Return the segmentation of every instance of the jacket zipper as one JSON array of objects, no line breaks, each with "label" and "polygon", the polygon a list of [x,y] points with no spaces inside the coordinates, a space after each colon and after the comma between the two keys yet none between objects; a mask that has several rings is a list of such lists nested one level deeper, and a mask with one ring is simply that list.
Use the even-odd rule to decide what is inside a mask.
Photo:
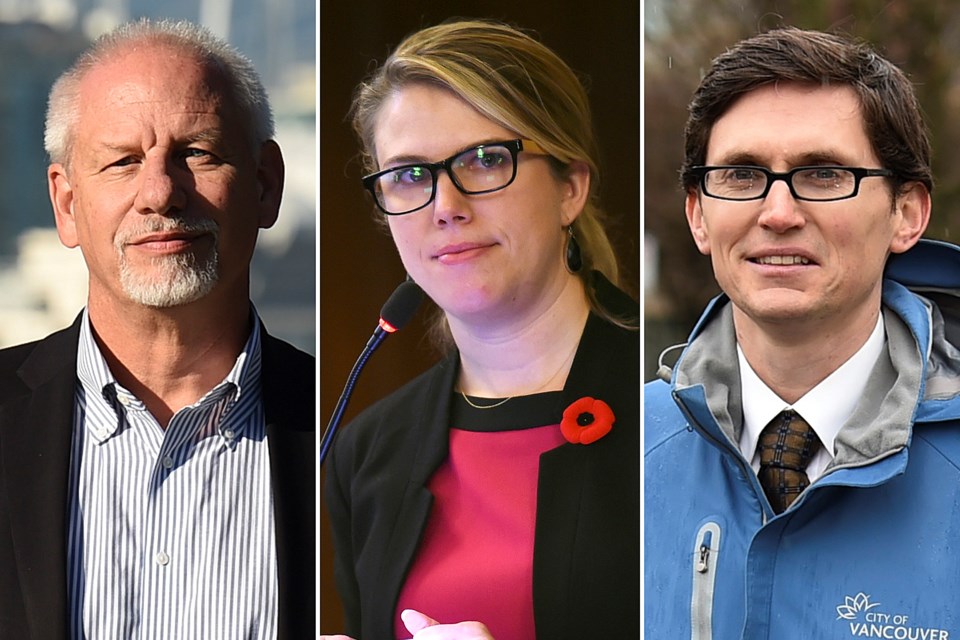
[{"label": "jacket zipper", "polygon": [[707,521],[698,531],[693,551],[693,568],[691,602],[691,640],[712,640],[712,614],[717,564],[719,557],[721,532],[719,524]]},{"label": "jacket zipper", "polygon": [[[678,393],[674,390],[671,394],[675,402],[688,424],[691,430],[695,429],[694,425],[698,425],[698,433],[709,442],[711,442],[720,449],[728,451],[735,462],[741,469],[745,478],[749,479],[752,477],[755,484],[757,476],[753,470],[749,462],[744,459],[742,455],[732,453],[729,446],[726,442],[720,441],[707,431],[695,420]],[[761,525],[764,526],[768,523],[768,517],[767,508],[761,507]],[[762,505],[767,503],[766,499],[761,490],[757,495],[759,501]]]}]

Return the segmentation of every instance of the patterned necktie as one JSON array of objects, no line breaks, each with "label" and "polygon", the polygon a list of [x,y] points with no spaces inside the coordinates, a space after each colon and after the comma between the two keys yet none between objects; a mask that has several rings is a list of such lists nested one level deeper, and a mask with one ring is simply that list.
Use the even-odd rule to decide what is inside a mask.
[{"label": "patterned necktie", "polygon": [[820,440],[809,424],[793,410],[785,410],[776,416],[761,432],[758,447],[760,454],[760,466],[758,477],[766,495],[776,514],[782,513],[810,483],[805,469],[821,445]]}]

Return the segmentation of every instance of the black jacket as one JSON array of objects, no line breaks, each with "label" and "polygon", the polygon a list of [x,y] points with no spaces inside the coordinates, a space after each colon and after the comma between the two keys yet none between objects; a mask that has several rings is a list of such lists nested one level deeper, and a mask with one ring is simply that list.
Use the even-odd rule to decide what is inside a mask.
[{"label": "black jacket", "polygon": [[[80,318],[72,326],[40,341],[0,350],[0,639],[67,640],[68,634],[67,554],[68,478]],[[315,632],[315,384],[314,358],[262,332],[262,386],[274,497],[279,581],[279,639],[311,638]]]},{"label": "black jacket", "polygon": [[[609,435],[590,445],[565,444],[541,455],[534,553],[534,613],[538,639],[639,638],[640,566],[640,440],[639,417],[640,397],[639,332],[619,328],[591,313],[563,392],[563,407],[586,395],[608,402],[617,419]],[[455,352],[434,367],[365,411],[342,431],[328,461],[325,496],[334,538],[336,579],[345,610],[348,634],[366,640],[393,638],[393,620],[399,595],[427,522],[433,498],[425,485],[447,456],[450,400],[458,369],[459,354]],[[605,308],[636,318],[638,305],[600,278],[597,295]]]}]

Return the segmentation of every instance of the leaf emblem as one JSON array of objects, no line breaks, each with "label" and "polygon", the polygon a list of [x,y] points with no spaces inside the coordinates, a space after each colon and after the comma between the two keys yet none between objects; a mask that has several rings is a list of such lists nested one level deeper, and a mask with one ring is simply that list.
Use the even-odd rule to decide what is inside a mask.
[{"label": "leaf emblem", "polygon": [[868,610],[872,608],[880,605],[880,603],[870,603],[868,595],[861,592],[854,596],[846,596],[844,604],[837,606],[838,619],[854,620],[859,612]]}]

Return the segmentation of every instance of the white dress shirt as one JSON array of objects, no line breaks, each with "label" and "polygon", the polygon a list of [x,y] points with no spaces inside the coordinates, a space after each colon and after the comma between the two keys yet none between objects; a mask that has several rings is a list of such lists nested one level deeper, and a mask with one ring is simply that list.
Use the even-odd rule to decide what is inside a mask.
[{"label": "white dress shirt", "polygon": [[265,424],[261,399],[259,322],[254,314],[254,327],[242,353],[224,380],[191,406],[178,410],[164,430],[139,398],[117,383],[93,336],[85,312],[80,332],[71,470],[68,552],[68,589],[71,611],[71,637],[75,640],[121,639],[154,640],[271,640],[277,636],[277,570],[273,508]]},{"label": "white dress shirt", "polygon": [[782,399],[761,380],[746,360],[738,343],[737,347],[741,381],[744,427],[741,433],[739,448],[746,459],[751,460],[754,471],[759,471],[760,458],[757,445],[762,430],[781,411],[792,408],[810,424],[823,445],[808,465],[807,474],[811,483],[821,476],[834,456],[834,441],[842,426],[852,414],[866,386],[870,371],[883,351],[885,336],[882,314],[878,314],[877,322],[872,333],[863,346],[842,365],[792,405]]}]

